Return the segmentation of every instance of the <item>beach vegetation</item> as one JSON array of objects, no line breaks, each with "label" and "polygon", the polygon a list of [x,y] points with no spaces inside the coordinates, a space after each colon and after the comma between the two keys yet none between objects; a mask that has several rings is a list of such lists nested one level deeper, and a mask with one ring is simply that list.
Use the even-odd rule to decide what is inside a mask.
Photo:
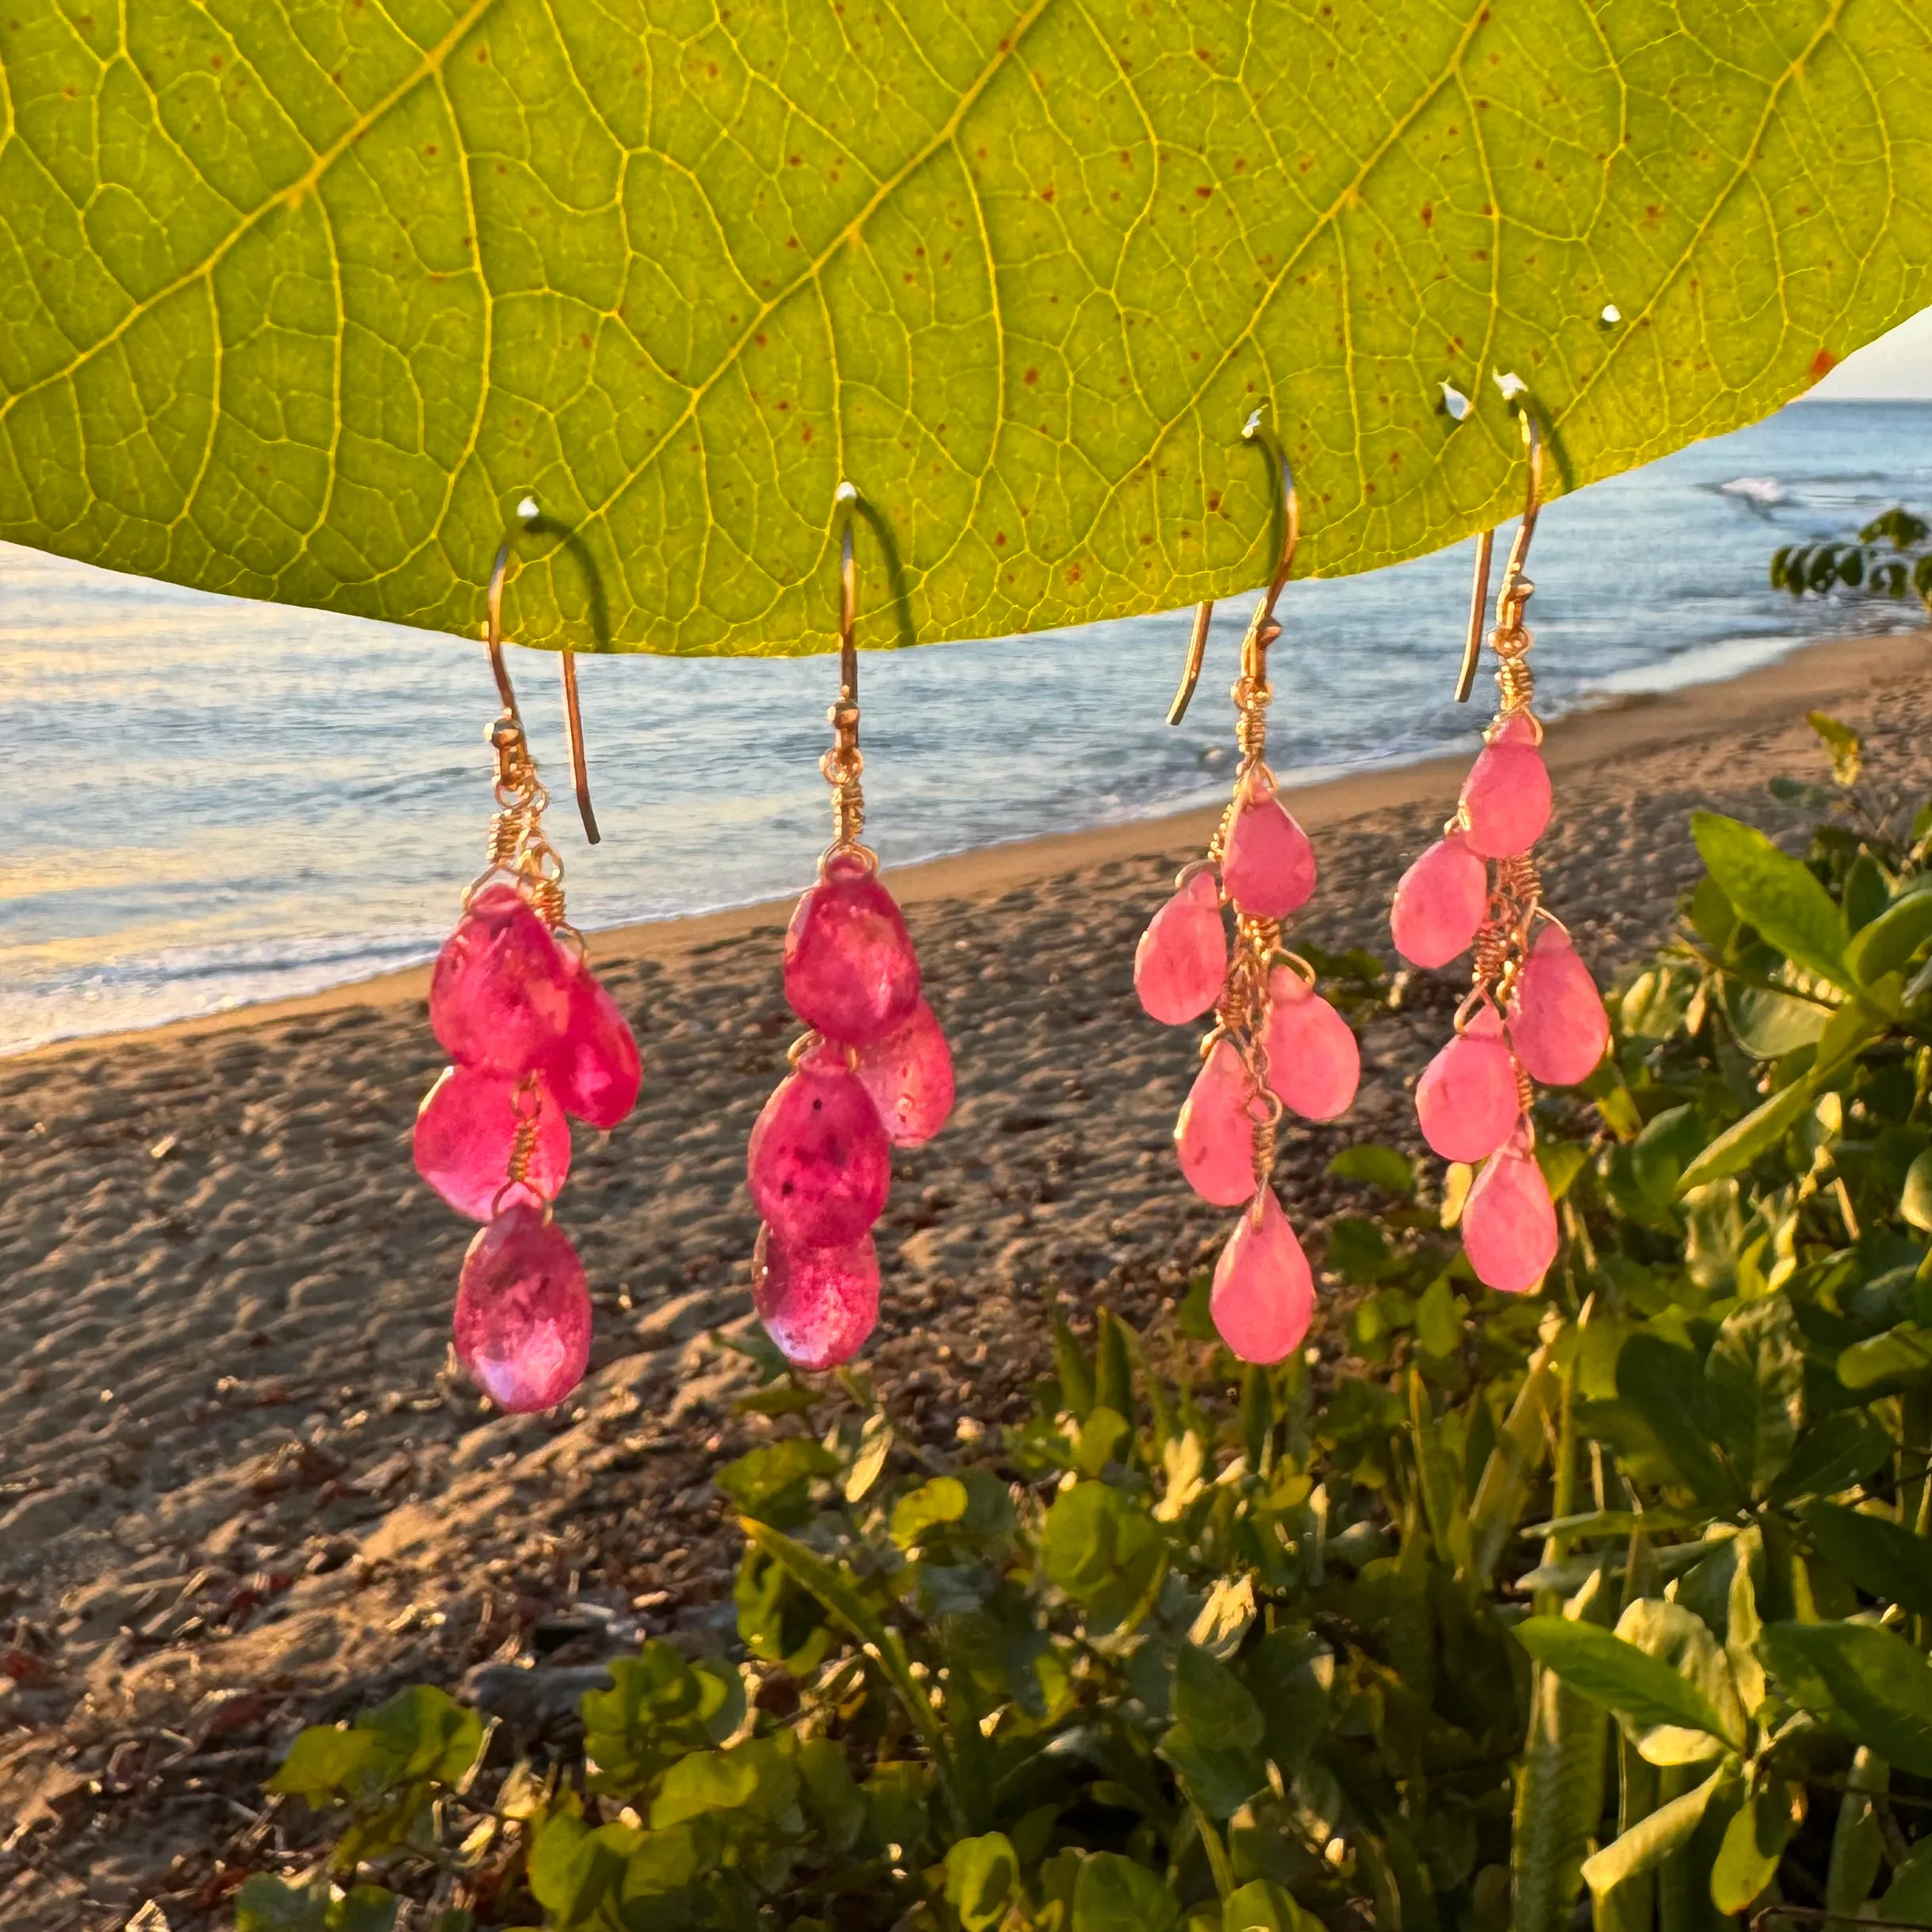
[{"label": "beach vegetation", "polygon": [[426,1688],[295,1740],[270,1787],[312,1811],[317,1833],[293,1869],[251,1876],[237,1897],[239,1928],[543,1926],[551,1932],[872,1932],[1562,1931],[1587,1913],[1601,1932],[1691,1932],[1749,1914],[1932,1919],[1932,805],[1893,797],[1867,769],[1858,735],[1821,715],[1819,771],[1777,788],[1814,818],[1800,853],[1715,814],[1693,824],[1705,870],[1673,938],[1612,996],[1612,1051],[1585,1089],[1539,1102],[1538,1154],[1560,1207],[1562,1248],[1539,1294],[1511,1299],[1478,1286],[1453,1236],[1466,1176],[1384,1145],[1351,1148],[1333,1166],[1360,1204],[1328,1229],[1329,1344],[1268,1369],[1238,1365],[1215,1341],[1202,1279],[1160,1328],[1055,1318],[1056,1372],[1036,1385],[1029,1419],[940,1456],[903,1438],[863,1373],[801,1378],[761,1340],[744,1340],[775,1436],[715,1474],[743,1526],[733,1643],[650,1641],[582,1699],[578,1742],[540,1752]]},{"label": "beach vegetation", "polygon": [[1915,512],[1896,505],[1864,524],[1853,539],[1825,540],[1782,546],[1773,554],[1769,566],[1771,585],[1799,598],[1845,590],[1899,600],[1915,596],[1932,614],[1932,527]]}]

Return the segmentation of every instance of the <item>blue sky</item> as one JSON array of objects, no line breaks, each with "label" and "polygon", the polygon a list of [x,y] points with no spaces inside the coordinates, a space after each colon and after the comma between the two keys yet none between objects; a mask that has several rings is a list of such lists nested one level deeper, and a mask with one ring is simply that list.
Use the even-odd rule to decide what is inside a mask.
[{"label": "blue sky", "polygon": [[1932,399],[1932,309],[1926,309],[1846,359],[1809,393],[1819,399]]}]

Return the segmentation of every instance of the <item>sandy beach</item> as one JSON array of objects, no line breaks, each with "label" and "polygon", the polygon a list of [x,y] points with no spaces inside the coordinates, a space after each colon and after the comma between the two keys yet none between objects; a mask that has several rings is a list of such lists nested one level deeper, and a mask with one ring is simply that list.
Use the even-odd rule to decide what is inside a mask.
[{"label": "sandy beach", "polygon": [[[592,1371],[573,1403],[549,1417],[502,1417],[450,1368],[447,1314],[470,1229],[416,1180],[408,1145],[416,1105],[439,1068],[418,969],[308,999],[0,1060],[0,1139],[9,1155],[0,1256],[0,1923],[13,1932],[117,1927],[151,1898],[172,1930],[206,1924],[280,1819],[260,1810],[259,1785],[298,1724],[349,1712],[407,1680],[476,1683],[513,1726],[541,1727],[555,1711],[512,1707],[486,1666],[541,1656],[548,1685],[653,1635],[728,1625],[734,1542],[708,1474],[767,1425],[732,1412],[752,1370],[716,1338],[749,1322],[745,1140],[797,1030],[780,996],[778,949],[789,903],[594,935],[592,958],[637,1028],[646,1083],[635,1114],[608,1138],[582,1132],[558,1216],[580,1246],[599,1309]],[[1203,812],[999,848],[887,873],[906,909],[960,1075],[958,1110],[938,1140],[899,1156],[880,1244],[886,1283],[880,1328],[866,1356],[902,1436],[938,1460],[1024,1409],[1050,1354],[1052,1296],[1082,1317],[1102,1302],[1154,1324],[1219,1244],[1229,1217],[1189,1197],[1172,1160],[1171,1126],[1195,1066],[1191,1035],[1146,1020],[1131,991],[1133,943],[1179,864],[1200,853],[1213,815]],[[1765,781],[1826,772],[1804,711],[1821,707],[1865,732],[1875,783],[1932,787],[1928,634],[1814,646],[1739,679],[1577,715],[1550,732],[1557,815],[1542,848],[1549,899],[1605,984],[1662,936],[1696,867],[1686,820],[1707,805],[1782,832],[1798,823]],[[1322,880],[1298,933],[1319,948],[1388,950],[1386,910],[1393,881],[1451,808],[1467,756],[1309,787],[1290,801],[1316,841]],[[1416,1145],[1407,1088],[1439,1041],[1462,987],[1455,976],[1413,974],[1361,1015],[1365,1081],[1350,1117],[1287,1133],[1276,1179],[1318,1265],[1324,1221],[1359,1198],[1322,1171],[1351,1141]],[[450,853],[451,911],[473,855]]]}]

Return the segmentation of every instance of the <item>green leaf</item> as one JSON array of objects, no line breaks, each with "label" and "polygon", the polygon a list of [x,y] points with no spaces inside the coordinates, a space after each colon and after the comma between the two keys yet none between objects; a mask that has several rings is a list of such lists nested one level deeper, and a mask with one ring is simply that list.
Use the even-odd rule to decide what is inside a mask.
[{"label": "green leaf", "polygon": [[650,1822],[654,1830],[665,1830],[707,1811],[738,1809],[749,1804],[758,1791],[758,1770],[749,1760],[734,1754],[711,1750],[684,1756],[669,1768],[650,1807]]},{"label": "green leaf", "polygon": [[332,1903],[324,1922],[328,1932],[392,1932],[397,1921],[401,1900],[386,1888],[374,1885],[357,1885]]},{"label": "green leaf", "polygon": [[1261,1749],[1265,1726],[1260,1706],[1233,1670],[1193,1643],[1183,1643],[1177,1654],[1172,1707],[1175,1720],[1161,1745],[1161,1753],[1185,1780],[1190,1795],[1210,1819],[1226,1819],[1267,1783],[1267,1769]]},{"label": "green leaf", "polygon": [[[1932,125],[1911,8],[1815,8],[1782,33],[1740,31],[1729,10],[1549,10],[1528,0],[1459,12],[1374,0],[1293,21],[1168,0],[884,10],[859,31],[835,6],[652,12],[472,0],[206,8],[144,0],[126,30],[52,0],[16,0],[0,21],[8,98],[0,266],[0,537],[185,582],[475,635],[489,560],[523,492],[544,506],[506,605],[511,635],[547,646],[780,653],[826,646],[836,611],[833,491],[849,475],[872,516],[861,576],[866,642],[979,637],[1173,608],[1260,581],[1273,559],[1268,465],[1237,446],[1250,409],[1271,403],[1311,517],[1298,569],[1328,577],[1424,553],[1509,515],[1522,496],[1520,449],[1494,377],[1527,375],[1567,489],[1761,416],[1811,385],[1819,369],[1932,300],[1925,235],[1892,171]],[[1535,47],[1535,112],[1490,112],[1487,89]],[[1460,426],[1439,409],[1446,381],[1474,401]]]},{"label": "green leaf", "polygon": [[1730,1916],[1744,1913],[1771,1883],[1794,1828],[1792,1789],[1781,1781],[1772,1779],[1747,1797],[1727,1825],[1712,1873],[1710,1888],[1712,1902],[1719,1913]]},{"label": "green leaf", "polygon": [[1922,1924],[1932,1921],[1932,1838],[1921,1838],[1896,1867],[1892,1880],[1878,1907],[1879,1917]]},{"label": "green leaf", "polygon": [[1658,1807],[1583,1865],[1582,1876],[1599,1905],[1615,1887],[1644,1872],[1655,1869],[1689,1843],[1721,1784],[1734,1773],[1722,1765],[1695,1788]]},{"label": "green leaf", "polygon": [[1784,1087],[1709,1142],[1684,1171],[1677,1186],[1680,1195],[1742,1169],[1775,1146],[1811,1104],[1812,1093],[1807,1083],[1800,1079]]},{"label": "green leaf", "polygon": [[1346,1148],[1331,1159],[1325,1171],[1328,1175],[1337,1179],[1377,1186],[1398,1199],[1413,1199],[1418,1183],[1414,1158],[1395,1148],[1384,1145],[1364,1143]]},{"label": "green leaf", "polygon": [[[1709,1739],[1708,1747],[1692,1746],[1703,1757],[1740,1742],[1703,1691],[1669,1664],[1596,1625],[1557,1616],[1536,1616],[1519,1626],[1516,1635],[1528,1652],[1576,1690],[1628,1719],[1639,1731],[1692,1731]],[[1690,1761],[1674,1756],[1662,1761]]]},{"label": "green leaf", "polygon": [[689,1665],[668,1644],[654,1639],[635,1658],[611,1662],[611,1689],[586,1692],[580,1702],[585,1730],[585,1753],[594,1767],[593,1788],[628,1796],[639,1795],[665,1768],[690,1751],[701,1751],[721,1742],[737,1729],[746,1708],[742,1681],[730,1666],[704,1661]]},{"label": "green leaf", "polygon": [[1932,1232],[1932,1148],[1928,1148],[1915,1159],[1907,1173],[1899,1209],[1901,1217],[1909,1225],[1923,1232]]},{"label": "green leaf", "polygon": [[1304,1908],[1284,1888],[1266,1879],[1255,1879],[1228,1894],[1222,1904],[1221,1932],[1323,1932],[1322,1922]]},{"label": "green leaf", "polygon": [[1932,936],[1932,892],[1911,892],[1895,900],[1884,911],[1854,934],[1847,949],[1846,962],[1861,983],[1870,987],[1889,973],[1902,971]]},{"label": "green leaf", "polygon": [[1164,1539],[1144,1508],[1114,1488],[1098,1482],[1083,1481],[1057,1493],[1047,1514],[1040,1543],[1041,1565],[1047,1577],[1089,1610],[1097,1627],[1114,1629],[1145,1600],[1165,1552]]},{"label": "green leaf", "polygon": [[477,1712],[458,1705],[447,1693],[434,1687],[418,1685],[405,1690],[356,1720],[356,1728],[373,1733],[393,1767],[391,1776],[397,1784],[427,1781],[452,1785],[459,1784],[473,1766],[483,1741],[483,1724]]},{"label": "green leaf", "polygon": [[838,1459],[820,1443],[807,1437],[792,1437],[759,1447],[718,1470],[713,1480],[741,1513],[784,1528],[795,1527],[809,1516],[811,1481],[837,1472]]},{"label": "green leaf", "polygon": [[236,1932],[326,1932],[330,1887],[325,1878],[298,1889],[267,1873],[256,1873],[244,1880],[236,1896]]},{"label": "green leaf", "polygon": [[1143,1865],[1115,1853],[1098,1851],[1082,1861],[1075,1887],[1071,1932],[1175,1932],[1182,1916],[1179,1902],[1160,1876]]},{"label": "green leaf", "polygon": [[1704,1374],[1709,1413],[1733,1467],[1743,1481],[1761,1492],[1777,1479],[1791,1455],[1803,1420],[1804,1363],[1789,1302],[1781,1295],[1746,1304],[1727,1317],[1706,1359]]},{"label": "green leaf", "polygon": [[1818,1550],[1827,1562],[1869,1595],[1916,1612],[1932,1616],[1932,1543],[1886,1518],[1815,1500],[1800,1512]]},{"label": "green leaf", "polygon": [[[1728,1656],[1703,1619],[1681,1603],[1646,1597],[1628,1603],[1616,1622],[1616,1634],[1620,1639],[1667,1665],[1694,1688],[1719,1720],[1719,1735],[1735,1749],[1742,1751],[1748,1737],[1746,1713]],[[1655,1765],[1673,1765],[1701,1761],[1711,1754],[1703,1727],[1658,1726],[1646,1729],[1635,1719],[1625,1725],[1643,1757]],[[1761,1684],[1753,1684],[1754,1702],[1761,1697]],[[1738,1593],[1727,1588],[1727,1603],[1736,1602]],[[1754,1627],[1757,1619],[1754,1604],[1748,1613]]]},{"label": "green leaf", "polygon": [[1780,1504],[1804,1495],[1830,1496],[1862,1482],[1882,1466],[1893,1453],[1893,1439],[1883,1424],[1865,1409],[1840,1411],[1822,1419],[1801,1436],[1771,1493],[1771,1500]]},{"label": "green leaf", "polygon": [[1861,1391],[1880,1388],[1883,1385],[1901,1386],[1924,1382],[1932,1373],[1932,1336],[1913,1323],[1907,1322],[1852,1344],[1840,1352],[1834,1367],[1838,1379],[1847,1389]]},{"label": "green leaf", "polygon": [[1018,1861],[1011,1842],[1004,1834],[997,1832],[955,1842],[945,1856],[945,1896],[966,1932],[987,1932],[1001,1922],[1019,1876]]},{"label": "green leaf", "polygon": [[914,1546],[927,1531],[959,1521],[967,1512],[970,1500],[964,1484],[953,1477],[940,1477],[926,1482],[901,1498],[893,1509],[891,1527],[891,1540],[902,1550]]},{"label": "green leaf", "polygon": [[1818,879],[1801,862],[1781,852],[1765,834],[1735,820],[1701,811],[1692,815],[1692,830],[1700,855],[1738,915],[1798,965],[1849,990],[1853,983],[1844,960],[1847,934],[1842,916]]},{"label": "green leaf", "polygon": [[381,1753],[378,1742],[367,1730],[314,1725],[299,1732],[266,1788],[272,1792],[301,1797],[315,1807],[362,1796],[378,1787],[378,1774],[372,1775]]},{"label": "green leaf", "polygon": [[1695,1355],[1646,1330],[1631,1335],[1616,1359],[1616,1382],[1619,1398],[1639,1413],[1670,1459],[1677,1476],[1706,1505],[1719,1509],[1735,1501],[1735,1485],[1712,1451],[1715,1430],[1706,1380]]},{"label": "green leaf", "polygon": [[1855,784],[1861,772],[1865,743],[1859,732],[1820,711],[1814,709],[1806,714],[1807,721],[1828,750],[1835,780],[1840,786],[1848,788]]},{"label": "green leaf", "polygon": [[1921,1777],[1932,1776],[1932,1666],[1915,1648],[1889,1631],[1872,1625],[1846,1623],[1808,1624],[1784,1623],[1766,1625],[1758,1645],[1766,1665],[1792,1700],[1853,1743],[1867,1745],[1889,1762]]}]

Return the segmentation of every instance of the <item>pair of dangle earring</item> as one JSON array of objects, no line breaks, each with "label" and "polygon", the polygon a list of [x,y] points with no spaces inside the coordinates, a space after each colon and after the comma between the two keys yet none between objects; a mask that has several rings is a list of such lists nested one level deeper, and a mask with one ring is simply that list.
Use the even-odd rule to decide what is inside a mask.
[{"label": "pair of dangle earring", "polygon": [[[507,539],[496,556],[489,587],[488,649],[503,708],[491,729],[496,804],[485,871],[465,891],[462,915],[435,961],[428,1001],[431,1030],[453,1060],[423,1100],[413,1133],[417,1171],[457,1211],[482,1223],[462,1262],[453,1324],[457,1357],[473,1381],[504,1410],[527,1413],[554,1407],[579,1383],[588,1364],[593,1316],[584,1271],[573,1244],[550,1217],[571,1159],[570,1117],[608,1131],[630,1114],[641,1088],[641,1060],[629,1024],[589,967],[583,937],[565,920],[562,863],[542,827],[546,800],[501,654],[500,604],[511,547]],[[587,836],[597,841],[585,780],[573,659],[562,661],[573,764]]]},{"label": "pair of dangle earring", "polygon": [[808,1029],[789,1049],[792,1071],[775,1090],[753,1126],[747,1154],[747,1182],[761,1222],[753,1259],[753,1302],[773,1342],[793,1365],[816,1371],[850,1360],[877,1322],[880,1280],[872,1229],[885,1208],[890,1187],[891,1147],[919,1145],[937,1133],[951,1112],[954,1087],[951,1054],[942,1029],[922,995],[919,964],[900,910],[877,876],[877,856],[861,841],[864,818],[857,646],[856,490],[842,483],[837,500],[841,518],[839,695],[827,714],[834,738],[819,768],[832,789],[834,839],[819,859],[817,880],[799,900],[784,943],[784,988],[788,1005]]},{"label": "pair of dangle earring", "polygon": [[[1298,502],[1279,445],[1253,417],[1243,434],[1264,450],[1279,481],[1282,542],[1276,574],[1257,604],[1242,646],[1240,676],[1232,688],[1240,761],[1229,803],[1205,857],[1182,869],[1174,895],[1155,915],[1136,949],[1134,984],[1144,1010],[1163,1024],[1186,1025],[1212,1010],[1214,1022],[1200,1044],[1202,1064],[1174,1129],[1179,1163],[1190,1187],[1206,1201],[1245,1208],[1213,1271],[1209,1308],[1223,1341],[1244,1361],[1279,1362],[1302,1342],[1313,1316],[1314,1291],[1309,1263],[1271,1184],[1279,1121],[1286,1109],[1314,1121],[1336,1118],[1352,1103],[1359,1078],[1359,1045],[1345,1020],[1314,988],[1313,968],[1283,945],[1283,923],[1313,895],[1317,870],[1310,841],[1281,801],[1265,755],[1269,647],[1281,634],[1273,610],[1290,571],[1298,531]],[[1213,606],[1204,603],[1196,613],[1187,665],[1169,721],[1180,722],[1198,679]],[[1232,911],[1235,941],[1230,953],[1223,907]]]},{"label": "pair of dangle earring", "polygon": [[[1391,911],[1392,936],[1399,953],[1417,967],[1440,968],[1473,947],[1472,987],[1455,1014],[1453,1035],[1419,1079],[1415,1098],[1423,1137],[1444,1160],[1480,1166],[1462,1203],[1459,1224],[1465,1251],[1477,1278],[1500,1292],[1524,1293],[1539,1283],[1555,1255],[1558,1237],[1554,1205],[1535,1155],[1535,1086],[1572,1086],[1589,1077],[1608,1047],[1608,1022],[1599,992],[1564,927],[1545,907],[1533,849],[1549,818],[1552,801],[1528,656],[1534,638],[1522,621],[1534,585],[1523,573],[1540,504],[1543,450],[1535,417],[1523,406],[1520,416],[1529,467],[1525,508],[1506,563],[1489,642],[1496,660],[1500,705],[1441,839],[1413,862],[1397,885]],[[1480,656],[1493,533],[1480,539],[1459,702],[1466,701]]]}]

